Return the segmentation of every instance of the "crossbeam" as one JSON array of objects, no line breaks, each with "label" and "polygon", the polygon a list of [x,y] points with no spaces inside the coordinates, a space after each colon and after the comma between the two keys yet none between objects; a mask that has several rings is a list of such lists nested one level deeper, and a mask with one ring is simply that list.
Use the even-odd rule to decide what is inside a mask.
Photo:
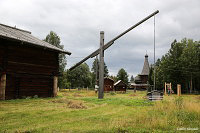
[{"label": "crossbeam", "polygon": [[[111,46],[114,42],[115,41],[130,31],[144,22],[158,13],[160,12],[158,10],[154,12],[137,23],[131,27],[126,30],[122,33],[114,38],[108,42],[103,46],[103,50],[105,50]],[[68,70],[72,70],[87,60],[87,59],[92,58],[97,55],[99,54],[100,49],[98,49],[92,53],[77,63]]]}]

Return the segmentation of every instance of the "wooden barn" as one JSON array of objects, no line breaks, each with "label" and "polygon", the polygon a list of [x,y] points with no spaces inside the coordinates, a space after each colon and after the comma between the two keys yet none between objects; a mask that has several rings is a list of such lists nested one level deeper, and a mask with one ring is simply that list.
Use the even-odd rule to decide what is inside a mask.
[{"label": "wooden barn", "polygon": [[126,83],[125,83],[121,80],[117,81],[114,85],[114,87],[115,91],[122,91],[126,92],[127,87]]},{"label": "wooden barn", "polygon": [[58,57],[60,53],[64,53],[70,55],[71,53],[58,48],[31,35],[31,32],[12,27],[6,25],[0,24],[0,100],[9,99],[13,99],[36,95],[40,97],[52,97],[57,95],[57,80],[59,73],[59,62]]},{"label": "wooden barn", "polygon": [[114,80],[108,77],[105,77],[104,80],[104,92],[114,91]]}]

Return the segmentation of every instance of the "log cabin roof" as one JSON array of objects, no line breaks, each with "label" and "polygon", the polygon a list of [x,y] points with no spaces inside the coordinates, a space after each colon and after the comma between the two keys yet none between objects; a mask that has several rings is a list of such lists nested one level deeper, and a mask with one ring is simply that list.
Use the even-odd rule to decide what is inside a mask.
[{"label": "log cabin roof", "polygon": [[121,80],[119,80],[113,85],[116,86],[120,84],[126,85],[126,83],[125,83]]},{"label": "log cabin roof", "polygon": [[149,86],[149,84],[143,84],[131,83],[131,86]]},{"label": "log cabin roof", "polygon": [[110,80],[114,82],[114,80],[112,78],[108,77],[104,77],[104,81],[106,79]]},{"label": "log cabin roof", "polygon": [[64,53],[70,55],[71,55],[71,52],[67,51],[66,51],[55,46],[50,44],[35,37],[31,34],[31,32],[25,30],[19,29],[15,27],[8,26],[3,24],[0,24],[0,36],[1,38],[10,39],[17,41],[19,41],[23,43],[24,42],[28,44],[30,44],[34,46],[37,46],[52,50],[62,53]]}]

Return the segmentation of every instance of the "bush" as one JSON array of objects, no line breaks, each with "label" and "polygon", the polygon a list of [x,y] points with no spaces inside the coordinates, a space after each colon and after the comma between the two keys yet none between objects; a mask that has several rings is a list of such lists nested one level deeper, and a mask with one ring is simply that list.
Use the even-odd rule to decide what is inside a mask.
[{"label": "bush", "polygon": [[110,95],[116,95],[116,93],[114,92],[110,92]]},{"label": "bush", "polygon": [[38,95],[34,95],[33,98],[37,99],[38,97]]},{"label": "bush", "polygon": [[31,99],[31,96],[27,96],[26,99]]}]

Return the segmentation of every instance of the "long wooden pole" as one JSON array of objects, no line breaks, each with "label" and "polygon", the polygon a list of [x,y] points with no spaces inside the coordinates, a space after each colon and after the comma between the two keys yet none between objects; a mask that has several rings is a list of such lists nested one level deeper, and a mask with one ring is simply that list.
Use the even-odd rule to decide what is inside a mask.
[{"label": "long wooden pole", "polygon": [[[111,46],[114,42],[115,41],[127,33],[141,24],[152,17],[158,13],[160,12],[158,10],[154,12],[148,16],[137,23],[126,30],[111,40],[104,45],[103,50],[105,50]],[[100,49],[98,49],[92,53],[77,63],[68,70],[72,70],[84,62],[88,59],[93,57],[99,54]]]},{"label": "long wooden pole", "polygon": [[154,90],[156,90],[156,70],[155,57],[155,15],[154,17]]},{"label": "long wooden pole", "polygon": [[98,97],[99,99],[103,99],[104,95],[103,93],[104,89],[104,52],[103,48],[104,44],[104,33],[102,30],[100,33],[100,56],[99,71],[99,90]]},{"label": "long wooden pole", "polygon": [[95,81],[96,86],[98,86],[98,77],[99,67],[98,58],[98,54],[96,57],[96,65],[95,63],[96,67],[96,75],[95,79],[96,83]]}]

